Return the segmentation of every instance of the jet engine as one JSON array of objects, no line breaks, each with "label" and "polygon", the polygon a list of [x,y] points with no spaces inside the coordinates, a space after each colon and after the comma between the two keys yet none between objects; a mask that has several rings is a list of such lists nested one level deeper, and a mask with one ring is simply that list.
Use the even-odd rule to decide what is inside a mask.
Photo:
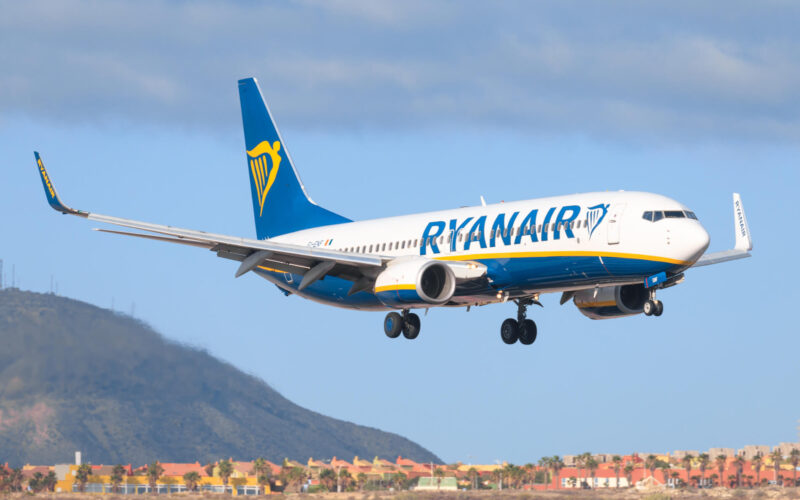
[{"label": "jet engine", "polygon": [[578,291],[574,296],[573,301],[582,314],[592,319],[604,319],[629,316],[642,313],[644,304],[649,299],[649,294],[643,285],[632,285],[614,286]]},{"label": "jet engine", "polygon": [[452,269],[445,263],[439,261],[423,258],[412,258],[410,259],[398,259],[388,264],[387,268],[377,276],[375,284],[375,294],[382,303],[391,307],[425,307],[431,304],[443,304],[450,300],[455,291],[456,279]]}]

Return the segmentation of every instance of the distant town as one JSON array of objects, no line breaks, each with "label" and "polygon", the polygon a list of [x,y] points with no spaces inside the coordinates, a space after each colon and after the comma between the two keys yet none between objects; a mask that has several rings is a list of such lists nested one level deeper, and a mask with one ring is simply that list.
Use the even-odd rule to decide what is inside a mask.
[{"label": "distant town", "polygon": [[457,463],[446,465],[417,462],[401,457],[391,461],[376,457],[371,460],[355,457],[350,461],[337,458],[322,460],[309,459],[304,463],[286,459],[279,464],[261,458],[251,461],[222,460],[212,463],[172,463],[158,462],[136,467],[129,465],[98,465],[83,463],[80,452],[76,452],[75,463],[48,466],[28,465],[18,468],[0,465],[0,492],[78,492],[104,494],[165,494],[195,491],[236,495],[261,495],[286,492],[337,492],[403,490],[526,490],[654,488],[722,488],[799,487],[798,468],[800,464],[800,443],[782,443],[774,447],[753,445],[737,450],[729,448],[712,448],[705,452],[682,450],[666,453],[635,453],[628,455],[590,454],[543,457],[535,463],[520,465],[507,463],[486,465]]}]

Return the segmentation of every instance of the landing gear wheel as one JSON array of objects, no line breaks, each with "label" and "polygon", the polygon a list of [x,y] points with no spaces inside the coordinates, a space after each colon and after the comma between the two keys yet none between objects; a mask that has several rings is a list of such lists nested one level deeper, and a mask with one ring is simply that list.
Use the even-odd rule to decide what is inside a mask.
[{"label": "landing gear wheel", "polygon": [[508,318],[502,323],[501,328],[501,337],[504,343],[509,345],[514,344],[518,340],[519,336],[519,325],[517,321],[511,318]]},{"label": "landing gear wheel", "polygon": [[406,339],[412,340],[418,337],[421,327],[419,316],[413,313],[404,314],[404,318],[402,332]]},{"label": "landing gear wheel", "polygon": [[401,315],[395,312],[391,312],[386,315],[384,322],[384,330],[387,337],[394,339],[400,335],[404,323]]},{"label": "landing gear wheel", "polygon": [[644,303],[643,308],[643,312],[646,316],[650,316],[654,314],[656,312],[657,306],[655,301],[653,300],[648,300]]},{"label": "landing gear wheel", "polygon": [[518,334],[520,343],[524,345],[530,345],[534,343],[536,339],[537,335],[537,327],[534,321],[529,319],[525,319],[520,325]]},{"label": "landing gear wheel", "polygon": [[653,311],[653,315],[657,317],[662,315],[664,307],[662,302],[658,299],[656,302],[656,308],[654,312]]}]

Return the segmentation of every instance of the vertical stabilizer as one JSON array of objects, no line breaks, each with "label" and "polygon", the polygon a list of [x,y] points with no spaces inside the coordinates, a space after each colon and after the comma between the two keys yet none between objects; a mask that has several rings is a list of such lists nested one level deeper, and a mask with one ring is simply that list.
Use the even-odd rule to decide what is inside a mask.
[{"label": "vertical stabilizer", "polygon": [[238,81],[246,149],[247,166],[250,179],[257,237],[263,239],[287,233],[320,226],[344,223],[350,220],[316,205],[307,195],[255,79],[248,78]]}]

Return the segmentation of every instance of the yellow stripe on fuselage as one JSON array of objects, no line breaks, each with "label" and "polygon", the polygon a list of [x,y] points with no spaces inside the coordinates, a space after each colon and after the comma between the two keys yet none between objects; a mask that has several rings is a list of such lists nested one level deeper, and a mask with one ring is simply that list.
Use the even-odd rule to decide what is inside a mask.
[{"label": "yellow stripe on fuselage", "polygon": [[617,305],[615,301],[603,301],[605,302],[600,302],[581,304],[578,305],[579,308],[591,308],[604,307],[615,306]]},{"label": "yellow stripe on fuselage", "polygon": [[415,290],[416,286],[413,284],[394,284],[392,285],[387,285],[375,288],[375,293],[388,291],[403,290]]},{"label": "yellow stripe on fuselage", "polygon": [[653,261],[673,264],[678,265],[691,265],[691,262],[684,261],[665,257],[627,253],[605,252],[579,251],[552,251],[548,252],[518,252],[512,253],[508,252],[488,253],[446,256],[437,256],[432,258],[439,260],[450,260],[454,261],[469,260],[500,259],[555,257],[599,257],[618,258]]}]

